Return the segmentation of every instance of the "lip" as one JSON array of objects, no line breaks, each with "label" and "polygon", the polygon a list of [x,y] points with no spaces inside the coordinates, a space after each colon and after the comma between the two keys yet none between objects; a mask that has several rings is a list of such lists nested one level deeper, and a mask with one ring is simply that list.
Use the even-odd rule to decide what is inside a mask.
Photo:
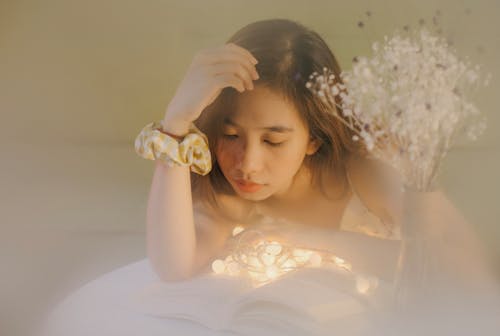
[{"label": "lip", "polygon": [[260,184],[249,182],[242,180],[234,180],[239,189],[245,192],[255,192],[261,189],[263,185],[261,184]]}]

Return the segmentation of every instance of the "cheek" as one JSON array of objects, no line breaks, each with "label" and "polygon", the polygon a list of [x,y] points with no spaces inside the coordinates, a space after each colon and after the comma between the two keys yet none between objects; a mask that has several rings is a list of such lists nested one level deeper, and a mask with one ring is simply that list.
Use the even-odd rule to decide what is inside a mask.
[{"label": "cheek", "polygon": [[270,157],[267,164],[268,169],[273,175],[276,179],[280,179],[287,180],[296,173],[302,164],[304,158],[304,154],[298,149],[294,147],[290,146],[277,149],[271,152]]},{"label": "cheek", "polygon": [[295,144],[297,143],[290,142],[288,145],[276,151],[275,155],[283,165],[287,164],[291,166],[295,166],[300,165],[305,155],[305,152],[302,146]]},{"label": "cheek", "polygon": [[226,170],[226,169],[231,167],[236,163],[238,150],[234,144],[229,144],[223,140],[218,143],[216,150],[216,159],[218,163],[222,170]]},{"label": "cheek", "polygon": [[285,167],[294,174],[295,174],[302,164],[303,163],[304,155],[298,155],[298,152],[294,151],[296,152],[291,153],[285,158],[281,161],[282,163],[281,165]]}]

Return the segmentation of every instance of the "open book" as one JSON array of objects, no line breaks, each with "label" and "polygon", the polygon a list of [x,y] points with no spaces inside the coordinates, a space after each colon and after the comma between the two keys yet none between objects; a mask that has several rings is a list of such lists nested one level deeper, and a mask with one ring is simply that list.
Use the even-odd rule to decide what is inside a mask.
[{"label": "open book", "polygon": [[172,318],[189,320],[215,330],[224,330],[251,335],[256,333],[274,335],[314,335],[331,334],[332,330],[352,331],[368,327],[373,308],[379,308],[388,302],[389,292],[382,284],[369,293],[359,293],[356,275],[327,267],[316,268],[308,267],[290,272],[271,282],[259,287],[253,287],[248,278],[216,274],[205,274],[187,281],[174,283],[156,282],[139,292],[132,298],[133,306],[142,313],[160,318]]}]

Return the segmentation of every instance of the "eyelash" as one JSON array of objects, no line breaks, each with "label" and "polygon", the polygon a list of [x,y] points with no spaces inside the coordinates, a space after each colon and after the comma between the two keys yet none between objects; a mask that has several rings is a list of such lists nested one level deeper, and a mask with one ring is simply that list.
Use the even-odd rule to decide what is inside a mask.
[{"label": "eyelash", "polygon": [[[265,142],[269,145],[273,147],[277,147],[281,146],[284,142],[278,143],[274,143],[266,140]],[[224,134],[224,137],[230,140],[234,140],[237,136],[238,135],[232,135]]]}]

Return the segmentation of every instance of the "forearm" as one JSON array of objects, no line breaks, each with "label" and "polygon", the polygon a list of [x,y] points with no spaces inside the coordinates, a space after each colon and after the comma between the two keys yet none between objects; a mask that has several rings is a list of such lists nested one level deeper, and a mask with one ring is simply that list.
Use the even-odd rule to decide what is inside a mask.
[{"label": "forearm", "polygon": [[193,217],[193,210],[190,183],[190,172],[189,167],[169,167],[161,161],[155,161],[155,168],[147,206],[147,250],[148,256],[156,272],[163,280],[168,281],[182,280],[190,275],[196,250],[196,235]]},{"label": "forearm", "polygon": [[316,229],[312,230],[306,227],[291,229],[277,235],[278,241],[281,237],[285,243],[306,248],[311,247],[327,251],[343,259],[352,265],[352,270],[356,273],[370,274],[379,277],[388,281],[392,281],[395,272],[400,249],[400,241],[396,240],[383,239],[369,236],[365,234],[341,230],[323,229]]},{"label": "forearm", "polygon": [[427,245],[431,250],[427,251],[433,260],[439,264],[441,273],[459,281],[463,280],[467,283],[475,283],[487,280],[490,275],[486,251],[472,224],[468,222],[456,206],[448,198],[442,189],[433,192],[425,193],[418,196],[416,205],[410,205],[416,212],[408,214],[416,217],[419,232],[428,241]]}]

